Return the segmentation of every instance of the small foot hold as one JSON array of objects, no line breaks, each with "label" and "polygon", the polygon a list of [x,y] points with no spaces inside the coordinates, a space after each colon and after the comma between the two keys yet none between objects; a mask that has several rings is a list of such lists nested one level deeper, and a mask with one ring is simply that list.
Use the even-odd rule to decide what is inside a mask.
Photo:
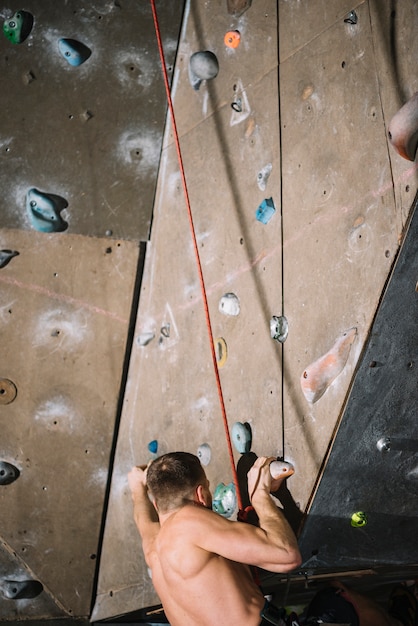
[{"label": "small foot hold", "polygon": [[4,268],[10,261],[12,258],[19,255],[19,253],[20,252],[12,250],[4,249],[0,251],[0,269]]},{"label": "small foot hold", "polygon": [[43,586],[39,581],[33,580],[16,581],[12,580],[0,580],[0,590],[4,597],[11,600],[30,599],[39,595],[43,590]]},{"label": "small foot hold", "polygon": [[227,10],[229,14],[238,17],[242,15],[251,5],[252,0],[227,0]]},{"label": "small foot hold", "polygon": [[0,461],[0,485],[7,485],[13,483],[20,475],[20,471],[13,465],[5,461]]}]

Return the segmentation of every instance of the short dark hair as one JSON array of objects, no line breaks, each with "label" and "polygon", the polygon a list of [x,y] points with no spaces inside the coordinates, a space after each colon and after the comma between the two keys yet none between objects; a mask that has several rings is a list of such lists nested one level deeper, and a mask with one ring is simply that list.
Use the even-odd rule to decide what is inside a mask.
[{"label": "short dark hair", "polygon": [[198,457],[193,454],[185,452],[172,452],[164,455],[154,460],[150,465],[147,472],[147,483],[149,491],[154,499],[159,511],[164,512],[181,507],[193,499],[195,489],[200,484],[204,484],[206,479],[206,475]]}]

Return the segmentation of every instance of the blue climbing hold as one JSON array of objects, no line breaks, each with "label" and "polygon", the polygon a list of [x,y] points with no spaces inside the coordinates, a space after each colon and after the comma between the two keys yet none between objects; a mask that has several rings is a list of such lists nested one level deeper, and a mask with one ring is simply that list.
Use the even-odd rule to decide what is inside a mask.
[{"label": "blue climbing hold", "polygon": [[268,223],[276,211],[272,197],[264,200],[259,206],[256,211],[256,219],[264,224]]},{"label": "blue climbing hold", "polygon": [[19,10],[10,18],[6,19],[3,24],[3,31],[6,37],[14,44],[20,44],[26,39],[32,30],[33,22],[33,17],[31,13],[23,10]]},{"label": "blue climbing hold", "polygon": [[152,454],[156,454],[158,450],[158,441],[156,440],[152,440],[152,441],[148,443],[148,449]]},{"label": "blue climbing hold", "polygon": [[224,517],[228,518],[231,517],[235,510],[237,505],[237,501],[235,487],[233,483],[226,485],[224,483],[220,483],[216,487],[213,498],[212,509]]},{"label": "blue climbing hold", "polygon": [[232,436],[232,440],[237,451],[241,454],[247,453],[251,450],[252,440],[252,435],[251,426],[247,423],[236,422],[233,426],[231,434]]},{"label": "blue climbing hold", "polygon": [[91,54],[91,50],[84,44],[74,39],[70,39],[62,38],[58,42],[59,51],[66,60],[71,66],[79,66],[83,63],[89,58]]},{"label": "blue climbing hold", "polygon": [[20,473],[18,469],[13,465],[9,463],[4,461],[0,461],[0,485],[6,485],[10,484],[15,481],[19,477]]},{"label": "blue climbing hold", "polygon": [[47,233],[56,232],[61,232],[67,229],[68,223],[63,220],[59,212],[68,205],[65,199],[53,194],[44,193],[32,187],[27,193],[26,200],[27,210],[33,226],[38,231]]}]

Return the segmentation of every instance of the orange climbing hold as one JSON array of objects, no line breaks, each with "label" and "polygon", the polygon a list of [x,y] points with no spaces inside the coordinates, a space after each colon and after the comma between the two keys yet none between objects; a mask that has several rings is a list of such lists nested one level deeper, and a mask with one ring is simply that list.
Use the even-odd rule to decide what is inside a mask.
[{"label": "orange climbing hold", "polygon": [[342,334],[328,352],[308,366],[303,373],[300,380],[303,393],[306,399],[310,403],[315,403],[322,397],[328,388],[345,367],[353,343],[358,330],[353,327]]},{"label": "orange climbing hold", "polygon": [[241,37],[239,31],[235,30],[231,31],[229,31],[225,34],[224,38],[224,42],[227,47],[235,49],[239,46]]}]

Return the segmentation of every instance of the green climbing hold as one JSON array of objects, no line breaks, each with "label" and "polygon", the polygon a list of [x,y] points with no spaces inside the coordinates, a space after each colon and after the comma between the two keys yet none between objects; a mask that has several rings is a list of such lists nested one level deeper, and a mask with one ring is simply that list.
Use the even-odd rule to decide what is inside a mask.
[{"label": "green climbing hold", "polygon": [[26,39],[32,30],[33,22],[33,17],[31,13],[23,10],[18,10],[12,17],[5,20],[3,24],[3,31],[6,37],[14,44],[20,44]]}]

